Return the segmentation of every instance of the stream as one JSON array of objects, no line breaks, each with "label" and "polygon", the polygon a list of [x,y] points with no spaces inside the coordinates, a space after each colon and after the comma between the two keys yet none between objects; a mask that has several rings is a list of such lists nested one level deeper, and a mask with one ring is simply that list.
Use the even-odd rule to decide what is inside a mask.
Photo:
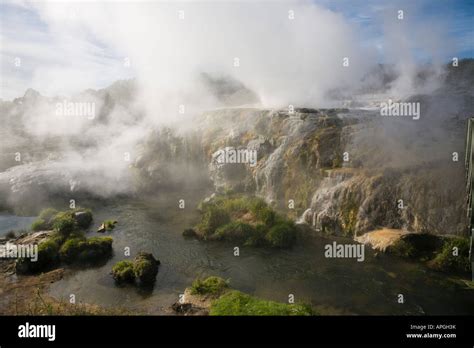
[{"label": "stream", "polygon": [[[68,300],[71,293],[76,296],[76,301],[107,306],[121,306],[134,311],[151,314],[169,314],[169,307],[195,278],[216,275],[229,280],[233,288],[269,300],[287,302],[289,294],[294,294],[295,300],[311,303],[320,314],[351,314],[370,315],[445,314],[449,315],[472,314],[474,307],[473,290],[466,289],[459,280],[455,281],[446,275],[432,271],[420,264],[385,255],[377,257],[367,248],[364,262],[358,262],[354,259],[329,259],[324,257],[324,246],[336,240],[340,243],[351,243],[349,239],[313,237],[299,243],[290,250],[280,250],[240,246],[240,256],[234,256],[233,248],[237,245],[219,242],[202,242],[182,237],[182,231],[196,223],[200,215],[195,208],[203,192],[186,193],[180,194],[168,194],[151,202],[129,201],[93,206],[94,225],[91,231],[95,231],[104,219],[117,219],[117,227],[109,233],[114,239],[114,256],[104,264],[94,268],[74,270],[50,287],[50,294],[59,299]],[[131,259],[139,251],[151,252],[161,263],[154,288],[150,291],[144,291],[132,286],[119,287],[115,285],[110,272],[113,265],[120,260],[125,259],[124,250],[127,246],[131,249]],[[188,196],[185,209],[178,209],[178,199]],[[397,301],[399,293],[404,295],[405,303],[400,305]],[[95,232],[88,232],[88,236],[103,235]]]}]

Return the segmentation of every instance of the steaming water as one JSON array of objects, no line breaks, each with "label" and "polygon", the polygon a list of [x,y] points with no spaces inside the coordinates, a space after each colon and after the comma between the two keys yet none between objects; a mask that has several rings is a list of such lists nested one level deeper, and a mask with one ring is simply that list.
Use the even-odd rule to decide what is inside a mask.
[{"label": "steaming water", "polygon": [[[111,234],[114,239],[114,256],[106,264],[96,268],[71,272],[60,281],[51,285],[50,293],[57,298],[68,300],[71,293],[76,295],[76,301],[111,306],[121,306],[154,314],[163,314],[193,280],[199,276],[217,275],[230,280],[233,288],[264,298],[285,302],[290,294],[294,294],[296,300],[311,302],[322,314],[469,314],[474,306],[474,295],[440,274],[431,271],[418,264],[386,256],[375,258],[372,252],[366,252],[366,262],[324,258],[324,245],[335,239],[316,238],[298,245],[290,250],[271,250],[240,246],[240,257],[233,256],[233,244],[203,242],[182,238],[182,231],[195,223],[199,215],[194,211],[197,201],[187,192],[182,194],[168,195],[148,204],[127,201],[94,208],[96,227],[103,219],[117,219],[119,224]],[[126,246],[130,247],[132,256],[140,250],[151,252],[162,261],[154,289],[148,292],[129,287],[115,287],[110,271],[114,263],[124,258],[123,251]],[[186,209],[179,210],[177,201],[181,198],[186,199]],[[405,304],[397,304],[397,294],[404,294]],[[193,196],[202,198],[202,193]]]}]

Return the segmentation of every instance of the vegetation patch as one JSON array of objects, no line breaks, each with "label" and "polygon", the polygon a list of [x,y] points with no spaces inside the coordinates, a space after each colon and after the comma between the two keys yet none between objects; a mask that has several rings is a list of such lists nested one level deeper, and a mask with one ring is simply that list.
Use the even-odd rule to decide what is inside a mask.
[{"label": "vegetation patch", "polygon": [[395,255],[401,257],[425,261],[433,258],[442,247],[444,243],[443,238],[435,235],[424,233],[410,233],[403,236],[392,245],[387,247],[387,252]]},{"label": "vegetation patch", "polygon": [[221,240],[237,242],[241,242],[246,245],[261,246],[269,246],[281,248],[287,248],[292,246],[296,240],[297,229],[294,223],[285,217],[277,213],[261,198],[236,195],[230,195],[226,196],[219,196],[208,202],[202,202],[199,207],[202,213],[201,221],[193,230],[198,237],[207,240]]},{"label": "vegetation patch", "polygon": [[51,207],[42,211],[39,215],[38,219],[32,224],[32,230],[53,230],[54,232],[51,236],[39,243],[38,248],[38,257],[37,261],[32,261],[31,258],[19,259],[16,263],[16,270],[19,274],[43,272],[51,269],[61,263],[72,264],[93,264],[101,261],[109,257],[112,253],[112,246],[113,240],[109,237],[95,237],[87,239],[82,230],[88,227],[92,221],[92,214],[90,210],[81,208],[59,212]]},{"label": "vegetation patch", "polygon": [[58,264],[59,260],[59,256],[58,254],[60,245],[54,240],[50,239],[47,239],[38,244],[38,252],[37,259],[38,260],[34,261],[30,258],[21,258],[16,261],[15,267],[18,274],[22,274],[37,273],[46,270],[51,269]]},{"label": "vegetation patch", "polygon": [[118,284],[129,283],[135,283],[140,286],[150,286],[155,282],[158,271],[158,268],[160,261],[154,258],[152,254],[143,252],[140,252],[134,259],[133,261],[125,260],[117,262],[112,269],[112,275],[114,279]]},{"label": "vegetation patch", "polygon": [[112,275],[114,279],[117,283],[133,283],[135,280],[135,276],[133,268],[133,262],[128,260],[123,260],[118,262],[113,266],[112,271]]},{"label": "vegetation patch", "polygon": [[212,302],[210,309],[210,315],[217,316],[308,316],[314,314],[310,306],[303,304],[288,304],[271,301],[263,300],[235,290],[233,290],[225,293],[217,299]]},{"label": "vegetation patch", "polygon": [[112,245],[113,239],[110,237],[95,237],[87,239],[75,236],[74,237],[67,239],[61,247],[59,252],[61,261],[69,264],[76,263],[86,264],[87,263],[94,263],[110,256],[112,252]]},{"label": "vegetation patch", "polygon": [[32,231],[50,230],[54,229],[59,232],[66,235],[77,229],[85,229],[89,227],[93,219],[91,210],[89,209],[78,208],[71,210],[59,212],[55,209],[51,208],[46,208],[40,212],[38,219],[34,221],[31,227]]},{"label": "vegetation patch", "polygon": [[391,254],[401,257],[419,261],[426,262],[427,266],[438,271],[462,274],[470,272],[471,267],[469,257],[469,239],[464,237],[445,237],[424,233],[411,233],[403,236],[393,244],[387,247],[386,251]]},{"label": "vegetation patch", "polygon": [[229,288],[229,285],[227,281],[219,277],[212,276],[203,280],[197,279],[192,283],[191,290],[191,294],[204,295],[219,295]]}]

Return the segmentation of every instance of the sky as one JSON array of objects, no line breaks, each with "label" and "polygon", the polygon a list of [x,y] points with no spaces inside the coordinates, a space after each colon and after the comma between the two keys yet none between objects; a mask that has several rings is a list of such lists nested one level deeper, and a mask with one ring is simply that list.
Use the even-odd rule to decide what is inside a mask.
[{"label": "sky", "polygon": [[[155,72],[128,63],[132,55],[129,49],[144,52],[154,35],[132,36],[134,31],[140,33],[141,25],[155,26],[153,15],[147,16],[147,11],[129,10],[130,22],[127,11],[108,12],[114,5],[113,1],[106,2],[104,6],[96,6],[90,2],[77,2],[77,12],[74,3],[35,1],[6,1],[0,3],[0,98],[10,100],[23,95],[28,88],[33,88],[48,96],[73,94],[88,88],[103,88],[120,79],[126,79]],[[474,0],[418,0],[396,1],[370,0],[320,0],[312,2],[320,9],[314,14],[328,29],[323,33],[321,27],[308,28],[307,36],[299,43],[287,44],[302,53],[312,38],[327,50],[332,50],[331,43],[317,36],[334,38],[334,50],[345,51],[341,45],[355,45],[358,49],[350,48],[362,59],[366,50],[368,59],[381,63],[397,63],[409,55],[417,62],[447,62],[454,58],[474,57]],[[268,67],[255,56],[266,54],[251,43],[247,46],[256,52],[245,52],[256,63],[253,72],[240,75],[256,88],[263,90],[271,89],[273,82],[269,76],[279,71],[278,65],[270,66],[275,72],[267,71],[260,77],[257,69],[264,70]],[[163,46],[150,44],[150,50],[170,52],[166,58],[181,63],[181,55],[186,55],[188,51],[179,52],[179,44],[165,41]],[[300,55],[283,55],[283,59],[294,59],[294,65],[298,65],[301,59],[303,68],[308,67],[307,73],[323,74],[324,68],[313,70],[311,60],[313,52],[308,52],[308,59]],[[231,23],[246,22],[245,8],[249,3],[242,1],[240,7]],[[197,55],[193,68],[213,61],[210,55]],[[283,10],[297,8],[300,2],[280,2],[278,7]],[[399,10],[403,10],[406,25],[402,26],[394,20]],[[304,17],[305,23],[311,23],[310,17],[300,11],[295,14],[295,22]],[[200,45],[216,49],[212,42],[195,38]],[[288,35],[289,41],[305,34],[305,26],[301,25],[297,36]],[[271,37],[268,50],[276,49],[278,37]],[[208,22],[219,21],[209,13],[213,11],[200,11],[205,15],[209,15]],[[258,31],[262,29],[253,22],[248,22],[248,27]],[[146,1],[135,6],[145,8],[153,2]],[[264,6],[272,2],[262,2],[261,16],[265,16]],[[202,30],[219,30],[211,24]],[[143,63],[150,63],[153,57],[143,57]],[[207,2],[207,7],[212,9],[212,5],[223,2]],[[244,28],[243,32],[251,39],[252,33]],[[158,23],[155,31],[167,29]],[[268,10],[268,16],[280,13]],[[271,19],[262,19],[262,23],[271,23]],[[302,81],[302,86],[307,89],[311,87]],[[267,42],[262,42],[262,48],[267,48]],[[264,83],[258,84],[255,79],[261,79]],[[235,32],[240,32],[242,28],[235,27]],[[255,37],[266,37],[257,32]],[[141,58],[135,55],[134,62]],[[281,93],[282,87],[274,93]],[[220,39],[216,36],[216,46]],[[172,6],[165,3],[164,8]],[[242,37],[236,34],[236,40]]]}]

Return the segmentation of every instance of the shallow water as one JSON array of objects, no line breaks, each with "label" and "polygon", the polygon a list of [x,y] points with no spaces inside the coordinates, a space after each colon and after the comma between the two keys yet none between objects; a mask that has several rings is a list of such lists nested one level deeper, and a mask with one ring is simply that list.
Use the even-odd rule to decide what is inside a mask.
[{"label": "shallow water", "polygon": [[[232,287],[263,298],[284,302],[288,301],[289,294],[294,294],[296,301],[309,302],[323,314],[474,314],[474,290],[465,290],[442,274],[433,272],[418,264],[387,256],[375,258],[372,252],[366,251],[366,262],[358,262],[354,259],[328,259],[324,257],[324,245],[335,239],[315,238],[300,243],[291,250],[273,250],[240,246],[240,256],[234,256],[233,249],[236,245],[217,242],[201,242],[181,237],[182,231],[195,224],[199,214],[194,210],[197,200],[190,198],[186,200],[187,207],[183,210],[178,208],[179,195],[168,195],[149,204],[128,201],[93,208],[96,228],[104,219],[117,219],[118,224],[115,230],[109,234],[114,238],[114,256],[104,265],[91,269],[76,271],[51,286],[50,293],[57,298],[68,299],[70,294],[75,294],[76,301],[111,306],[121,306],[154,314],[163,314],[193,280],[200,276],[217,275],[230,280]],[[126,246],[131,248],[132,257],[140,250],[152,252],[161,262],[156,284],[151,292],[141,291],[131,286],[117,287],[109,273],[114,263],[125,258],[123,251]],[[405,304],[397,303],[397,294],[404,294]],[[91,231],[90,236],[97,234]]]},{"label": "shallow water", "polygon": [[0,237],[6,235],[10,231],[15,231],[28,230],[33,222],[37,217],[27,217],[17,216],[5,213],[0,213]]}]

